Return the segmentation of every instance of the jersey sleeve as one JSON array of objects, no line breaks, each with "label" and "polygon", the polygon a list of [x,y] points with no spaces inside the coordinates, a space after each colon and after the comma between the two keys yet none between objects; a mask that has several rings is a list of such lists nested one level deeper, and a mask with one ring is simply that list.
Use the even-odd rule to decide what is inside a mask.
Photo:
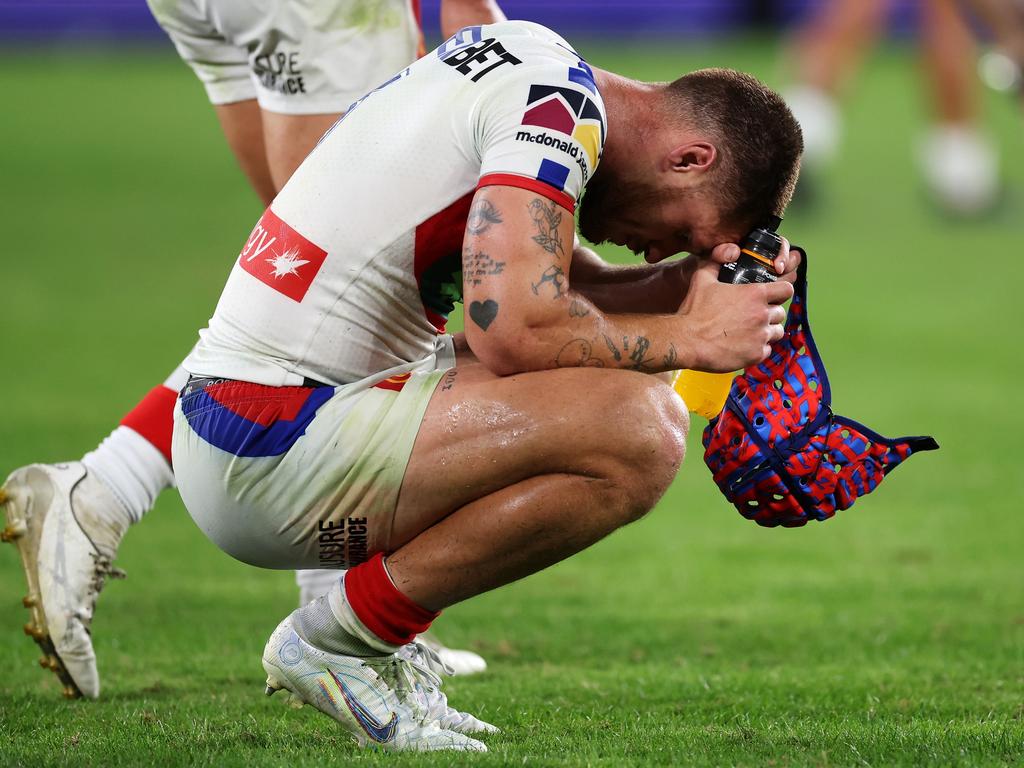
[{"label": "jersey sleeve", "polygon": [[478,186],[499,185],[523,187],[552,200],[572,213],[589,179],[597,168],[605,141],[606,121],[604,106],[589,65],[577,58],[575,64],[560,56],[537,64],[511,68],[502,78],[497,78],[480,100],[475,120],[475,133],[481,160],[481,174]]}]

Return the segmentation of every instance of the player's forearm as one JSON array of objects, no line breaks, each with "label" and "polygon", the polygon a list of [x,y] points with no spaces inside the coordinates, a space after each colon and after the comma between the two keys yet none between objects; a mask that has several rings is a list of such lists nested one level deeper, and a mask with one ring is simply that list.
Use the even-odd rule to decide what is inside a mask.
[{"label": "player's forearm", "polygon": [[686,293],[692,271],[689,260],[666,261],[655,265],[645,264],[624,266],[607,264],[590,249],[577,246],[574,251],[570,278],[573,289],[579,292],[606,313],[673,313],[677,311]]},{"label": "player's forearm", "polygon": [[447,38],[466,26],[489,24],[507,20],[505,16],[498,5],[494,0],[442,0],[441,7],[441,29],[443,37]]},{"label": "player's forearm", "polygon": [[[551,296],[553,312],[540,323],[516,322],[495,325],[485,344],[479,344],[478,357],[493,372],[503,375],[565,367],[595,367],[656,373],[684,368],[690,351],[681,333],[683,323],[680,317],[670,314],[606,313],[580,293],[568,291],[559,294]],[[475,335],[482,342],[487,317],[477,324],[471,307],[467,336],[472,346]],[[500,305],[491,308],[495,314],[502,312]]]}]

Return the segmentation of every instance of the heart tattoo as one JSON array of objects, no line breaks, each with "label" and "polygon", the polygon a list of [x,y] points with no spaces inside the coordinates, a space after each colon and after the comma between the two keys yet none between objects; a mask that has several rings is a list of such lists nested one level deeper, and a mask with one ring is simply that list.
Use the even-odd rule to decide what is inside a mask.
[{"label": "heart tattoo", "polygon": [[482,330],[486,331],[497,315],[499,307],[498,303],[489,299],[482,302],[474,301],[470,303],[469,312],[471,318]]}]

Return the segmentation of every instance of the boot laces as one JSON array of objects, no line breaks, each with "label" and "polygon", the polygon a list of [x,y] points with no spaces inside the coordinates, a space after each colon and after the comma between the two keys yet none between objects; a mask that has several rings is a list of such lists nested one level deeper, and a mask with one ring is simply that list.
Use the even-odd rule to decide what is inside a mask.
[{"label": "boot laces", "polygon": [[384,657],[364,659],[362,663],[373,668],[383,683],[394,692],[399,702],[407,708],[415,721],[424,726],[437,721],[438,717],[423,693],[421,672],[414,667],[410,661],[397,655],[392,655]]},{"label": "boot laces", "polygon": [[93,593],[92,597],[93,601],[103,589],[107,579],[125,579],[127,576],[126,572],[119,568],[114,566],[112,558],[109,556],[93,552],[92,556],[94,563],[91,585]]}]

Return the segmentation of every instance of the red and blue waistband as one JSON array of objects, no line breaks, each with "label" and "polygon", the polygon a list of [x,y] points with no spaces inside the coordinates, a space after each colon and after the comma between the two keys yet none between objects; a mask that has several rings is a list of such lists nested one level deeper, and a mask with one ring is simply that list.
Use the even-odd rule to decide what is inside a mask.
[{"label": "red and blue waistband", "polygon": [[305,432],[317,412],[335,393],[333,386],[295,386],[277,387],[224,379],[192,377],[181,393],[181,410],[191,428],[206,442],[235,456],[248,457],[270,457],[285,454]]}]

